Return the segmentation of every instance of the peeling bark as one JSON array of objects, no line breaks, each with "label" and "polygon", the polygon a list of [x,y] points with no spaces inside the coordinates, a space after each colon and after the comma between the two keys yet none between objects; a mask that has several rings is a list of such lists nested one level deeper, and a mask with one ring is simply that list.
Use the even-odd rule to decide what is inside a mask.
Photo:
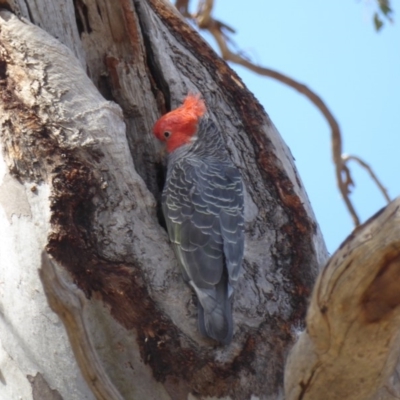
[{"label": "peeling bark", "polygon": [[[206,398],[261,399],[282,398],[284,358],[303,323],[308,298],[319,267],[326,260],[326,250],[290,153],[263,109],[237,76],[182,19],[172,6],[162,1],[53,0],[41,2],[15,0],[9,7],[18,15],[29,19],[33,24],[4,11],[0,15],[0,142],[6,167],[4,185],[18,187],[29,206],[4,206],[7,189],[0,192],[0,200],[13,222],[6,227],[15,239],[5,251],[33,260],[29,268],[37,283],[41,251],[44,247],[88,299],[84,310],[85,326],[104,369],[123,398],[168,399]],[[201,92],[208,106],[211,116],[219,126],[233,161],[242,173],[246,188],[245,208],[246,228],[245,258],[233,305],[234,337],[232,346],[222,347],[198,334],[196,323],[196,309],[191,291],[183,282],[159,214],[159,199],[163,184],[165,165],[151,132],[152,125],[161,114],[178,105],[188,91]],[[87,375],[74,369],[76,381],[86,380],[87,386],[72,390],[55,378],[56,365],[31,367],[30,376],[39,372],[64,399],[93,399]],[[34,249],[22,248],[17,238],[22,232],[16,221],[43,221],[38,245]],[[53,330],[42,334],[51,350],[53,336],[62,332],[67,360],[76,361],[61,324]],[[42,302],[38,312],[56,318],[45,303],[43,288],[35,283]],[[15,262],[16,270],[28,268],[27,264]]]}]

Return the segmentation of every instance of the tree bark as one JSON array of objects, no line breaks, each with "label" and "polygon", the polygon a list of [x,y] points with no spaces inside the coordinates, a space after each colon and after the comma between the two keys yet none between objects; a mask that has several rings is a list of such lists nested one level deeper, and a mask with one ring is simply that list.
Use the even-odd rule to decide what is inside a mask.
[{"label": "tree bark", "polygon": [[[307,300],[320,266],[327,260],[325,246],[290,153],[267,115],[238,77],[185,22],[169,3],[158,0],[74,0],[13,0],[0,15],[0,121],[1,127],[0,224],[3,237],[0,244],[1,348],[2,369],[0,397],[32,399],[188,399],[193,398],[282,399],[284,358],[303,326]],[[246,248],[244,262],[233,302],[234,338],[232,345],[223,347],[199,335],[197,328],[196,308],[191,290],[184,283],[164,229],[159,205],[166,165],[150,129],[159,115],[178,105],[189,91],[202,93],[212,117],[220,128],[233,162],[240,168],[245,185]],[[47,252],[40,272],[42,249]]]},{"label": "tree bark", "polygon": [[288,357],[285,374],[285,391],[287,400],[348,399],[356,400],[373,399],[391,399],[398,398],[399,390],[399,378],[395,370],[400,354],[400,296],[399,289],[400,267],[400,197],[359,228],[346,240],[332,257],[316,282],[307,315],[307,328],[301,335]]}]

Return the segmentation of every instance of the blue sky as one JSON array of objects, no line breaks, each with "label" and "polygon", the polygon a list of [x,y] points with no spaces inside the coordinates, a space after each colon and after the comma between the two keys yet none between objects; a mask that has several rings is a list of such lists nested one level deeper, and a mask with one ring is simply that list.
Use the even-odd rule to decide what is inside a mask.
[{"label": "blue sky", "polygon": [[[393,199],[400,194],[399,174],[400,168],[400,27],[395,14],[395,24],[386,24],[379,34],[375,31],[372,20],[374,2],[347,0],[320,2],[316,0],[289,0],[282,2],[263,1],[215,0],[214,17],[223,21],[237,30],[234,40],[256,63],[279,71],[305,84],[322,97],[342,128],[344,153],[357,155],[371,165]],[[352,220],[346,209],[336,186],[330,146],[330,129],[318,110],[303,96],[291,89],[269,78],[261,77],[243,68],[232,65],[264,107],[292,152],[329,250],[332,254],[353,229]],[[357,165],[351,164],[351,169],[356,185],[351,196],[361,220],[364,221],[385,205],[385,201],[366,174]],[[391,1],[395,12],[400,12],[399,1]],[[206,40],[213,40],[206,34]]]}]

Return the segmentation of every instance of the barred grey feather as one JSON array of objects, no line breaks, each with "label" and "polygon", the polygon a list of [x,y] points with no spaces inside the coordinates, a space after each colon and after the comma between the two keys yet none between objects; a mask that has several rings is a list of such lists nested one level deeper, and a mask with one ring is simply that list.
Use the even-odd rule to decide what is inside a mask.
[{"label": "barred grey feather", "polygon": [[199,301],[199,328],[202,333],[224,344],[228,344],[232,338],[233,329],[231,305],[231,297],[243,258],[244,246],[243,192],[241,175],[230,159],[219,132],[211,120],[201,119],[197,136],[194,142],[184,145],[169,155],[167,179],[162,198],[162,205],[169,235],[177,257],[181,265],[184,278],[194,289]]}]

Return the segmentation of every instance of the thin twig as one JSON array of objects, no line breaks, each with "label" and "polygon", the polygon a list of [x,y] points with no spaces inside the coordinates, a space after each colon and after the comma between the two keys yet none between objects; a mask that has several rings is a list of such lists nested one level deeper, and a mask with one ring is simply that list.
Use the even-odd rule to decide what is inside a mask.
[{"label": "thin twig", "polygon": [[346,163],[351,160],[355,161],[367,171],[371,177],[371,178],[376,184],[387,202],[388,203],[390,203],[391,199],[390,198],[387,190],[380,181],[370,166],[361,159],[359,157],[352,155],[342,155],[342,160]]},{"label": "thin twig", "polygon": [[196,20],[197,24],[200,29],[207,29],[212,19],[211,16],[212,10],[214,5],[214,1],[212,0],[200,0],[199,3],[198,11],[196,15]]},{"label": "thin twig", "polygon": [[252,63],[238,54],[231,52],[228,47],[226,41],[217,24],[212,24],[207,29],[213,35],[217,42],[221,52],[222,56],[226,61],[230,61],[243,66],[261,75],[270,77],[283,83],[295,89],[304,95],[319,109],[326,119],[331,129],[332,150],[337,182],[344,201],[353,219],[355,226],[359,225],[359,219],[357,214],[349,197],[349,189],[342,177],[342,172],[349,176],[349,172],[345,166],[341,158],[342,150],[342,144],[341,133],[339,125],[335,118],[321,98],[306,86],[281,73],[271,69],[258,66]]}]

